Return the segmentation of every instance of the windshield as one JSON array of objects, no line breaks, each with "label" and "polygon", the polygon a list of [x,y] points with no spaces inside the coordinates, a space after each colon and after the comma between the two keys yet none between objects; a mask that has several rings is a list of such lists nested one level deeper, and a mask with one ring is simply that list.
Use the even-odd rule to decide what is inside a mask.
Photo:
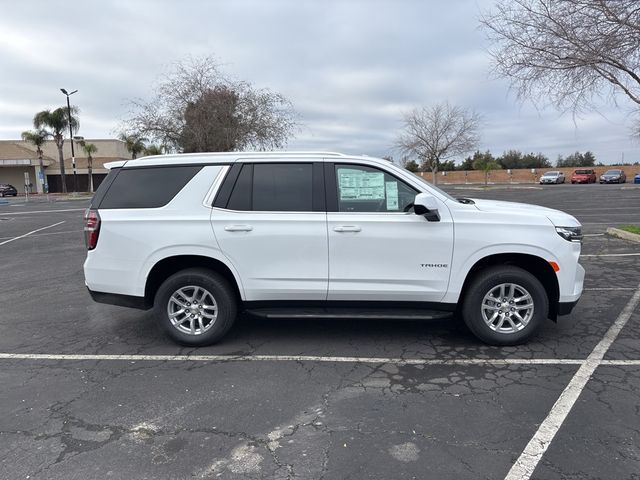
[{"label": "windshield", "polygon": [[589,170],[577,170],[576,169],[575,174],[591,174],[591,171]]},{"label": "windshield", "polygon": [[607,170],[609,171],[605,172],[605,175],[616,175],[620,174],[621,171],[619,170]]},{"label": "windshield", "polygon": [[558,176],[559,174],[559,172],[547,172],[542,176]]},{"label": "windshield", "polygon": [[435,190],[442,195],[448,199],[454,201],[458,202],[458,200],[453,197],[436,186],[429,182],[419,175],[415,173],[405,169],[405,171],[406,171],[412,175],[417,178],[423,183],[429,186],[430,188]]}]

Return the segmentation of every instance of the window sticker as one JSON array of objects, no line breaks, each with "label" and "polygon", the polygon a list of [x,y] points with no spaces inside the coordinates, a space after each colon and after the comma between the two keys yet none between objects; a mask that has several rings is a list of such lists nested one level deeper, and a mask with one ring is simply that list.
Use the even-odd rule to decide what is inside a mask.
[{"label": "window sticker", "polygon": [[395,211],[399,209],[399,202],[398,185],[397,181],[385,181],[386,199],[386,207],[388,211]]},{"label": "window sticker", "polygon": [[344,169],[340,168],[338,171],[338,181],[340,200],[381,200],[385,199],[384,172],[370,172],[354,169]]}]

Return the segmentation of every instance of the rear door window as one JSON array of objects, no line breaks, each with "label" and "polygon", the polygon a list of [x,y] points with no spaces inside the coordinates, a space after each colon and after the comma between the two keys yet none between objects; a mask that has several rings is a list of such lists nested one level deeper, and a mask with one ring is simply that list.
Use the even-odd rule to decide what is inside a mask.
[{"label": "rear door window", "polygon": [[313,196],[317,186],[314,190],[314,168],[312,163],[257,163],[243,165],[229,198],[226,208],[231,210],[246,211],[301,212],[310,212],[319,209],[314,207]]},{"label": "rear door window", "polygon": [[254,165],[252,206],[254,211],[312,211],[313,168],[311,163],[301,164],[290,163],[276,164],[266,164],[258,163]]}]

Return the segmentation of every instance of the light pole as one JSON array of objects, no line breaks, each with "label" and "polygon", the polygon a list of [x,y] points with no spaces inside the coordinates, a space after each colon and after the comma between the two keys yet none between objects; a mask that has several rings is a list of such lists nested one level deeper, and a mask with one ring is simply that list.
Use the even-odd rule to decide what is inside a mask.
[{"label": "light pole", "polygon": [[78,192],[77,173],[75,159],[74,147],[73,142],[72,119],[70,103],[69,97],[79,90],[75,90],[69,93],[68,93],[66,89],[60,88],[61,92],[65,95],[67,99],[68,115],[69,125],[70,139],[72,158],[72,162],[74,181],[74,192]]}]

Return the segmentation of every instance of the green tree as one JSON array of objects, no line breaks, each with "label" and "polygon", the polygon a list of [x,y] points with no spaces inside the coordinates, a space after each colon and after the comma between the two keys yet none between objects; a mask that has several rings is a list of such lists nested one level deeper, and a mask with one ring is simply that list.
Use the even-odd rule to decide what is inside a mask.
[{"label": "green tree", "polygon": [[522,161],[522,165],[518,168],[524,168],[528,169],[537,168],[549,168],[552,166],[549,160],[546,156],[541,153],[534,154],[534,153],[523,154]]},{"label": "green tree", "polygon": [[152,144],[146,147],[145,146],[144,155],[147,156],[162,155],[166,152],[165,151],[164,147],[161,145]]},{"label": "green tree", "polygon": [[486,154],[481,154],[477,151],[478,157],[473,161],[473,166],[475,170],[480,170],[484,172],[485,180],[485,185],[489,184],[488,183],[488,175],[491,170],[497,170],[503,168],[493,157],[488,151]]},{"label": "green tree", "polygon": [[94,189],[93,185],[92,170],[93,154],[97,152],[98,150],[96,145],[92,143],[88,143],[81,141],[79,143],[83,151],[87,157],[88,175],[88,187],[90,192],[93,193]]},{"label": "green tree", "polygon": [[560,154],[556,163],[556,167],[590,167],[595,166],[596,160],[595,156],[592,152],[588,151],[583,154],[577,151],[572,154],[564,158]]},{"label": "green tree", "polygon": [[412,159],[408,159],[408,157],[404,157],[401,162],[402,166],[407,170],[415,173],[420,171],[419,165],[416,161]]},{"label": "green tree", "polygon": [[452,171],[456,170],[455,160],[448,160],[446,161],[442,161],[440,164],[439,170],[442,171]]},{"label": "green tree", "polygon": [[121,133],[118,138],[125,143],[126,150],[132,155],[132,159],[136,159],[139,154],[145,151],[145,143],[147,140],[137,135],[131,134]]},{"label": "green tree", "polygon": [[68,131],[70,123],[74,132],[77,132],[79,128],[79,121],[77,117],[78,111],[77,107],[72,106],[70,116],[67,107],[61,107],[54,110],[46,110],[36,113],[33,120],[33,125],[36,130],[46,132],[47,136],[53,139],[58,149],[63,194],[67,192],[63,151],[64,137],[65,132]]},{"label": "green tree", "polygon": [[25,131],[21,133],[22,140],[32,144],[36,147],[36,151],[38,156],[40,170],[43,180],[43,188],[45,192],[49,190],[46,184],[46,176],[44,175],[43,152],[42,147],[45,143],[49,135],[48,132],[42,129],[31,131]]},{"label": "green tree", "polygon": [[523,155],[521,151],[512,149],[505,152],[499,157],[495,160],[500,164],[502,168],[507,169],[515,169],[522,168],[523,160]]},{"label": "green tree", "polygon": [[[466,158],[464,160],[460,165],[458,169],[462,171],[469,171],[475,169],[473,168],[473,164],[475,153],[474,156],[469,156]],[[480,152],[475,152],[478,153]]]},{"label": "green tree", "polygon": [[595,166],[596,160],[596,158],[594,154],[590,151],[586,151],[583,155],[583,164],[580,166],[591,167]]}]

